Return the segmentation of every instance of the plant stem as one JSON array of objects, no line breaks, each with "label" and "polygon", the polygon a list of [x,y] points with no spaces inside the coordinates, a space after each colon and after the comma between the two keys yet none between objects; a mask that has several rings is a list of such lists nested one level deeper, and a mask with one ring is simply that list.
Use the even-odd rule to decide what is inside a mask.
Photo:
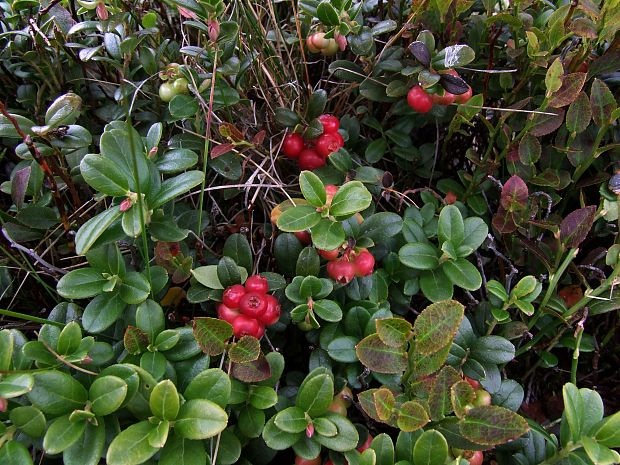
[{"label": "plant stem", "polygon": [[578,324],[576,334],[577,332],[576,339],[576,345],[573,354],[571,368],[571,383],[577,385],[577,372],[578,362],[580,351],[580,345],[584,329],[583,325],[583,321]]},{"label": "plant stem", "polygon": [[557,269],[556,272],[551,275],[549,285],[543,299],[537,309],[536,313],[528,324],[528,329],[532,329],[540,317],[544,313],[544,309],[553,294],[558,283],[567,268],[577,255],[579,250],[578,248],[571,248],[567,254],[563,261]]},{"label": "plant stem", "polygon": [[0,309],[0,315],[3,315],[24,320],[30,321],[34,323],[44,324],[48,324],[62,328],[66,325],[65,324],[58,322],[46,319],[36,317],[26,314],[18,312],[11,311],[6,309]]}]

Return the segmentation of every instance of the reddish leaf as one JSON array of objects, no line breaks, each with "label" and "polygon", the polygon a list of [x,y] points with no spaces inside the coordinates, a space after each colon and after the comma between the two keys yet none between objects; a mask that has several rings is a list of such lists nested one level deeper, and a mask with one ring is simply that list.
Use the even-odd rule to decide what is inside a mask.
[{"label": "reddish leaf", "polygon": [[16,171],[14,176],[11,182],[11,195],[14,203],[19,211],[23,205],[28,184],[30,177],[31,167],[29,166]]},{"label": "reddish leaf", "polygon": [[596,26],[593,21],[584,17],[573,20],[569,27],[570,30],[576,34],[582,37],[590,39],[594,39],[598,37],[597,30]]},{"label": "reddish leaf", "polygon": [[588,78],[602,74],[608,73],[616,71],[620,68],[620,50],[614,49],[610,47],[603,55],[593,61],[590,65],[588,71]]},{"label": "reddish leaf", "polygon": [[133,355],[140,354],[146,350],[149,343],[149,339],[147,334],[143,331],[136,327],[129,325],[126,330],[124,336],[124,345],[127,352]]},{"label": "reddish leaf", "polygon": [[213,356],[223,353],[225,349],[225,342],[233,336],[233,330],[231,325],[225,321],[214,318],[203,317],[194,319],[193,324],[193,330],[194,336],[203,351],[207,354]]},{"label": "reddish leaf", "polygon": [[255,337],[249,336],[243,336],[234,344],[233,344],[229,350],[229,354],[230,360],[236,363],[248,363],[257,360],[261,354],[260,349],[260,342]]},{"label": "reddish leaf", "polygon": [[368,336],[360,341],[356,347],[356,354],[359,360],[369,369],[378,373],[402,373],[407,367],[407,353],[402,349],[390,347],[383,343],[376,333]]},{"label": "reddish leaf", "polygon": [[517,414],[505,408],[491,405],[491,406],[478,407],[469,411],[465,418],[460,421],[459,426],[462,435],[467,439],[478,444],[493,446],[506,443],[519,437],[526,433],[529,429],[527,421]]},{"label": "reddish leaf", "polygon": [[230,143],[225,143],[213,147],[211,150],[211,158],[213,159],[225,154],[229,152],[235,148],[234,144]]},{"label": "reddish leaf", "polygon": [[514,214],[505,210],[504,208],[500,206],[497,213],[493,216],[492,223],[493,227],[501,234],[508,234],[516,231],[517,227],[517,223],[515,219]]},{"label": "reddish leaf", "polygon": [[423,406],[419,402],[413,401],[408,401],[403,403],[399,411],[397,422],[399,429],[406,432],[412,432],[417,430],[425,425],[430,421],[427,413]]},{"label": "reddish leaf", "polygon": [[551,114],[535,114],[532,120],[534,124],[530,131],[530,134],[537,137],[543,136],[551,133],[557,130],[563,124],[565,111],[561,107],[556,109],[547,109],[545,113],[553,113]]},{"label": "reddish leaf", "polygon": [[503,186],[501,194],[500,203],[503,208],[508,211],[514,211],[523,209],[526,206],[529,194],[527,185],[519,176],[513,175]]},{"label": "reddish leaf", "polygon": [[262,353],[257,359],[251,362],[243,363],[232,363],[231,370],[231,375],[238,380],[247,383],[256,383],[267,379],[271,377],[271,368],[265,356]]},{"label": "reddish leaf", "polygon": [[571,103],[566,116],[566,126],[569,131],[573,133],[582,133],[588,126],[592,117],[592,112],[589,100],[587,94],[584,92],[580,92],[576,99]]},{"label": "reddish leaf", "polygon": [[428,402],[429,403],[430,415],[433,420],[440,420],[452,412],[451,391],[452,386],[462,380],[462,379],[458,372],[451,366],[444,366],[439,373],[431,390]]},{"label": "reddish leaf", "polygon": [[532,164],[537,162],[541,155],[542,151],[541,144],[537,138],[529,134],[525,134],[525,136],[520,140],[518,151],[520,160],[523,164],[527,165]]},{"label": "reddish leaf", "polygon": [[603,126],[610,123],[612,112],[616,109],[617,105],[613,95],[605,83],[599,79],[595,79],[592,85],[590,98],[590,102],[592,110],[592,116],[595,123],[599,126]]},{"label": "reddish leaf", "polygon": [[464,306],[458,302],[453,300],[447,300],[434,303],[425,308],[415,320],[413,331],[416,343],[416,351],[422,354],[431,354],[439,351],[447,344],[451,342],[459,327],[464,315]]},{"label": "reddish leaf", "polygon": [[560,238],[566,245],[572,248],[578,247],[585,239],[593,224],[596,212],[596,206],[589,206],[574,211],[567,215],[560,224]]},{"label": "reddish leaf", "polygon": [[373,393],[373,399],[375,404],[375,408],[378,416],[381,421],[387,421],[392,415],[394,411],[395,399],[393,393],[389,389],[385,388],[381,388]]},{"label": "reddish leaf", "polygon": [[452,407],[457,417],[462,418],[466,413],[466,407],[468,404],[472,404],[476,396],[473,387],[466,381],[459,381],[451,387],[451,397]]},{"label": "reddish leaf", "polygon": [[586,73],[579,72],[566,75],[562,78],[562,86],[552,97],[548,105],[556,108],[568,105],[576,99],[584,85],[586,81]]}]

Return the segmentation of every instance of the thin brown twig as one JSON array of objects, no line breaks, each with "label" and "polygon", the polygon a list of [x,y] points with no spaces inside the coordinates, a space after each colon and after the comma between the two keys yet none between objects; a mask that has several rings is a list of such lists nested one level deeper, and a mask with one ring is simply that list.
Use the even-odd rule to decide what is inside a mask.
[{"label": "thin brown twig", "polygon": [[42,169],[50,185],[52,193],[62,221],[66,233],[70,228],[67,215],[54,175],[47,162],[39,151],[29,135],[25,134],[19,125],[15,117],[8,112],[4,104],[0,101],[0,112],[12,123],[18,134],[23,140],[32,156]]}]

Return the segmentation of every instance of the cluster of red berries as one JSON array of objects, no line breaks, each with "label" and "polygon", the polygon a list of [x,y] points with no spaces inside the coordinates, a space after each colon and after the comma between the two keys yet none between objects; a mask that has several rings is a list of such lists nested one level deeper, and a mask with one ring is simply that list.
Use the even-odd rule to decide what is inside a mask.
[{"label": "cluster of red berries", "polygon": [[[458,95],[453,94],[442,88],[436,93],[430,93],[420,86],[416,84],[409,91],[407,97],[408,105],[418,113],[426,113],[430,111],[434,104],[445,106],[455,103],[463,104],[467,102],[472,96],[473,91],[470,85],[466,93]],[[443,73],[448,74],[456,77],[460,77],[458,73],[454,70],[448,70]]]},{"label": "cluster of red berries", "polygon": [[340,249],[330,250],[319,250],[319,254],[328,261],[327,268],[328,276],[338,283],[345,284],[349,283],[355,276],[359,277],[368,276],[373,273],[375,262],[374,256],[364,248],[357,251],[350,249],[346,251],[340,256]]},{"label": "cluster of red berries", "polygon": [[324,166],[329,155],[344,146],[344,140],[338,131],[340,123],[338,118],[332,115],[325,114],[318,117],[323,127],[323,133],[317,138],[306,143],[301,135],[297,133],[286,134],[282,144],[282,151],[288,158],[297,160],[299,168],[303,170],[313,170]]},{"label": "cluster of red berries", "polygon": [[308,50],[312,53],[319,53],[319,52],[325,56],[334,56],[339,50],[344,51],[346,47],[347,43],[345,36],[337,34],[333,38],[329,39],[325,38],[326,33],[320,32],[312,34],[306,39],[306,43]]},{"label": "cluster of red berries", "polygon": [[255,337],[259,339],[263,336],[265,327],[275,324],[280,319],[280,304],[274,296],[267,294],[268,288],[267,279],[258,275],[248,277],[244,285],[237,284],[229,287],[223,293],[222,303],[217,308],[219,318],[232,324],[234,336],[238,338],[247,335]]}]

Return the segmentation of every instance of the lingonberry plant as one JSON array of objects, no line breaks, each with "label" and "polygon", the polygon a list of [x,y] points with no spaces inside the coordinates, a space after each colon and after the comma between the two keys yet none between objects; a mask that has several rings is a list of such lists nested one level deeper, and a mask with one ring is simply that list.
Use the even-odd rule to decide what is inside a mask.
[{"label": "lingonberry plant", "polygon": [[313,0],[252,2],[244,0],[58,1],[2,0],[0,19],[0,202],[0,465],[92,465],[268,465],[602,465],[620,463],[620,405],[617,400],[620,299],[620,166],[619,157],[620,7],[619,0],[432,1]]}]

